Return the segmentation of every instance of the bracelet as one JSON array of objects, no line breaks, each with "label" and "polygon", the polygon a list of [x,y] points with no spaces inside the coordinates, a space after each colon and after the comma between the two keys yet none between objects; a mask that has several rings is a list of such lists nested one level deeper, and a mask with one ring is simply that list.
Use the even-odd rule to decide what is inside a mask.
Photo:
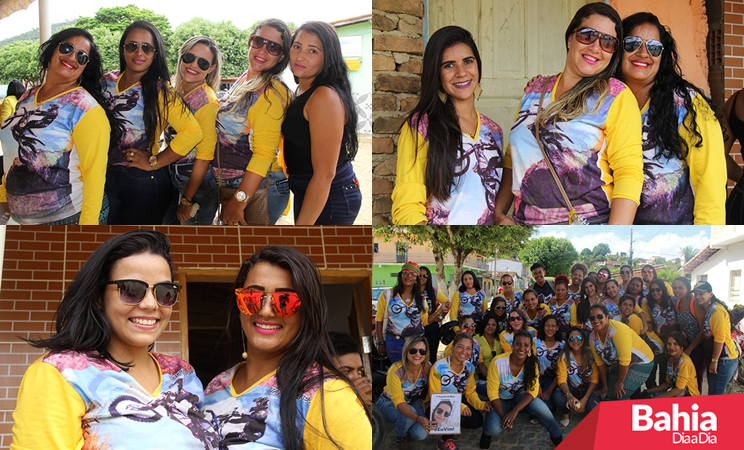
[{"label": "bracelet", "polygon": [[711,362],[713,363],[717,363],[718,361],[718,359],[713,359],[712,357]]},{"label": "bracelet", "polygon": [[375,344],[375,346],[385,345],[385,342],[383,341],[376,341]]}]

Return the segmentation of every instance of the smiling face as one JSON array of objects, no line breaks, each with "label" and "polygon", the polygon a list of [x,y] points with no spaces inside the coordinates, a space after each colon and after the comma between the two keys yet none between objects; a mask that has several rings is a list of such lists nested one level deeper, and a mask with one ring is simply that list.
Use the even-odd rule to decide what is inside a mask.
[{"label": "smiling face", "polygon": [[513,291],[513,280],[511,276],[503,276],[501,279],[501,284],[504,294],[510,295]]},{"label": "smiling face", "polygon": [[[500,300],[495,303],[493,310],[493,312],[496,316],[500,317],[506,314],[506,302],[502,300]],[[501,308],[498,307],[500,306]]]},{"label": "smiling face", "polygon": [[651,267],[646,268],[645,266],[642,270],[642,277],[643,281],[647,283],[651,281],[655,276],[654,269]]},{"label": "smiling face", "polygon": [[631,278],[632,273],[630,268],[626,267],[622,267],[620,271],[621,279],[622,279],[624,283],[628,282]]},{"label": "smiling face", "polygon": [[459,363],[463,363],[471,357],[473,345],[471,339],[460,339],[454,346],[452,358]]},{"label": "smiling face", "polygon": [[322,44],[318,36],[313,33],[304,31],[300,31],[296,36],[290,50],[290,65],[292,73],[299,79],[311,82],[317,75],[321,73],[325,62],[324,52]]},{"label": "smiling face", "polygon": [[584,284],[584,290],[587,296],[589,297],[593,297],[596,293],[596,287],[594,283],[589,281],[585,281]]},{"label": "smiling face", "polygon": [[633,36],[640,37],[644,42],[639,49],[631,53],[623,52],[622,61],[622,73],[625,81],[630,85],[640,85],[645,86],[653,83],[658,73],[661,61],[662,55],[655,57],[648,53],[646,46],[646,41],[650,39],[658,41],[661,39],[658,29],[653,25],[648,23],[644,23],[633,28],[627,36]]},{"label": "smiling face", "polygon": [[85,69],[86,65],[79,64],[77,60],[77,52],[82,51],[89,55],[91,51],[91,46],[89,40],[82,36],[73,36],[62,41],[73,45],[74,49],[71,53],[64,55],[59,51],[59,44],[53,53],[50,61],[48,70],[49,74],[58,79],[60,83],[70,83],[79,79]]},{"label": "smiling face", "polygon": [[667,339],[666,349],[669,355],[675,358],[680,357],[684,350],[675,339],[674,337],[670,336]]},{"label": "smiling face", "polygon": [[523,298],[523,302],[528,311],[534,311],[537,309],[538,301],[537,297],[534,293],[530,292],[526,294],[525,294]]},{"label": "smiling face", "polygon": [[[104,292],[103,309],[111,328],[111,339],[108,350],[112,355],[130,354],[137,351],[147,351],[149,346],[161,335],[168,323],[172,312],[172,307],[163,307],[158,304],[153,294],[153,289],[148,289],[142,301],[135,305],[126,304],[121,299],[119,290],[116,285],[107,285]],[[161,256],[150,253],[142,253],[120,259],[113,264],[108,281],[129,279],[145,281],[151,287],[156,283],[172,281],[170,268],[167,261]]]},{"label": "smiling face", "polygon": [[440,74],[442,90],[454,101],[474,100],[474,91],[479,79],[478,65],[473,51],[467,44],[461,43],[457,43],[445,49],[442,54],[442,62],[440,68]]},{"label": "smiling face", "polygon": [[[257,74],[272,68],[287,56],[283,54],[277,55],[272,55],[268,52],[266,43],[261,48],[256,49],[249,45],[249,52],[248,56],[250,69]],[[276,29],[270,26],[264,26],[256,31],[255,35],[261,38],[278,44],[283,47],[284,43],[282,39],[282,34]]]},{"label": "smiling face", "polygon": [[583,344],[583,335],[579,330],[574,330],[569,333],[567,340],[570,347],[574,352],[579,352]]},{"label": "smiling face", "polygon": [[625,316],[629,316],[633,313],[634,307],[635,306],[634,301],[633,301],[629,299],[625,299],[620,305],[620,309],[623,315]]},{"label": "smiling face", "polygon": [[434,410],[433,418],[439,427],[440,426],[445,423],[448,419],[452,411],[452,409],[450,405],[446,403],[440,403]]},{"label": "smiling face", "polygon": [[539,267],[534,269],[531,273],[537,284],[541,285],[544,283],[545,271],[543,268]]},{"label": "smiling face", "polygon": [[512,353],[518,360],[522,360],[526,359],[531,349],[531,339],[525,336],[517,336],[514,340],[512,347]]},{"label": "smiling face", "polygon": [[557,300],[562,301],[566,299],[567,297],[568,290],[566,285],[562,283],[560,283],[555,285],[555,290],[554,288],[556,298]]},{"label": "smiling face", "polygon": [[651,283],[649,286],[649,295],[656,301],[657,305],[662,298],[662,290],[666,288],[662,286],[661,286],[657,283]]},{"label": "smiling face", "polygon": [[[590,309],[590,314],[589,318],[590,322],[595,330],[602,331],[608,326],[609,319],[606,313],[600,308],[594,308],[594,307]],[[593,316],[594,320],[591,320]]]},{"label": "smiling face", "polygon": [[559,329],[557,321],[553,318],[546,320],[544,324],[544,326],[543,324],[545,336],[551,338],[555,337],[555,336]]},{"label": "smiling face", "polygon": [[688,291],[687,287],[684,282],[677,280],[672,283],[672,287],[675,298],[680,299],[684,299],[688,295]]},{"label": "smiling face", "polygon": [[403,269],[401,276],[403,284],[406,288],[410,288],[414,285],[418,278],[418,274],[414,271],[409,269]]},{"label": "smiling face", "polygon": [[462,276],[463,285],[464,285],[466,289],[472,289],[474,286],[474,279],[472,275],[470,274],[466,274]]},{"label": "smiling face", "polygon": [[575,269],[571,274],[571,281],[572,285],[576,286],[580,286],[584,278],[584,272],[580,269]]},{"label": "smiling face", "polygon": [[693,293],[695,302],[700,305],[706,307],[710,305],[712,299],[713,293],[699,290],[695,290]]},{"label": "smiling face", "polygon": [[610,275],[609,271],[604,269],[601,269],[598,273],[598,281],[600,284],[605,282],[609,279]]},{"label": "smiling face", "polygon": [[606,285],[605,289],[606,293],[610,298],[614,299],[618,296],[619,289],[617,284],[613,282],[608,282]]},{"label": "smiling face", "polygon": [[429,271],[426,269],[422,269],[420,274],[418,278],[420,288],[423,292],[426,288],[427,282],[431,275]]},{"label": "smiling face", "polygon": [[462,331],[472,336],[475,332],[475,327],[476,325],[472,318],[468,318],[463,320],[462,329]]},{"label": "smiling face", "polygon": [[421,355],[419,350],[426,350],[426,346],[424,342],[420,341],[415,344],[412,348],[418,351],[412,355],[409,352],[406,356],[409,364],[413,366],[417,366],[421,364],[426,359],[426,355]]},{"label": "smiling face", "polygon": [[147,55],[142,49],[142,44],[146,43],[155,48],[155,40],[148,30],[138,28],[133,28],[128,34],[124,40],[125,43],[131,42],[135,42],[139,44],[137,50],[131,53],[122,49],[125,58],[126,70],[135,75],[137,75],[141,78],[148,70],[152,64],[157,54],[157,51]]},{"label": "smiling face", "polygon": [[[201,43],[197,43],[186,53],[190,53],[196,57],[191,63],[186,63],[179,59],[179,70],[182,77],[183,83],[191,86],[195,86],[203,83],[207,75],[213,71],[217,66],[213,64],[214,60],[214,55],[211,50],[207,45]],[[207,61],[212,65],[206,70],[202,70],[199,66],[198,62],[200,58]]]},{"label": "smiling face", "polygon": [[[565,72],[571,76],[579,79],[593,76],[599,74],[611,63],[612,53],[608,53],[601,49],[600,44],[600,37],[590,44],[583,44],[578,41],[576,37],[576,32],[570,35],[567,45],[568,49]],[[585,19],[577,28],[577,31],[587,27],[610,36],[617,37],[614,22],[605,16],[594,14]]]},{"label": "smiling face", "polygon": [[489,336],[490,336],[494,335],[497,330],[497,324],[496,319],[492,318],[489,318],[487,323],[484,329],[484,333]]},{"label": "smiling face", "polygon": [[513,311],[512,311],[509,316],[509,323],[511,326],[514,332],[515,332],[522,329],[524,324],[524,319],[517,313]]}]

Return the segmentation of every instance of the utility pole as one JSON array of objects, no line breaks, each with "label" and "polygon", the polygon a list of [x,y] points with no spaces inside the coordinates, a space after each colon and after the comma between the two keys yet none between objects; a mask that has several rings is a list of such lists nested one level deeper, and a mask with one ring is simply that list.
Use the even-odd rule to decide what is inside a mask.
[{"label": "utility pole", "polygon": [[628,264],[631,268],[632,272],[634,270],[632,262],[633,258],[633,230],[631,226],[630,233],[630,244],[629,257]]}]

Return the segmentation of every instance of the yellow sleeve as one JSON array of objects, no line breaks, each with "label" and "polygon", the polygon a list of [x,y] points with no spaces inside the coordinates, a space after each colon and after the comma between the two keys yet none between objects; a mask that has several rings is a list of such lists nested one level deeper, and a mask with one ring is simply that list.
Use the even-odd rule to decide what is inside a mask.
[{"label": "yellow sleeve", "polygon": [[371,448],[372,435],[371,424],[363,405],[347,382],[335,379],[324,383],[323,387],[324,393],[322,405],[319,391],[314,395],[307,414],[303,440],[306,449],[322,449],[335,448],[334,443],[340,448],[347,449],[354,449]]},{"label": "yellow sleeve", "polygon": [[640,335],[643,327],[642,319],[641,321],[640,317],[635,314],[634,314],[629,317],[628,325],[636,334]]},{"label": "yellow sleeve", "polygon": [[84,443],[83,439],[82,420],[86,410],[86,405],[81,397],[56,368],[39,358],[27,370],[20,385],[16,407],[13,413],[13,421],[11,450],[40,449],[82,449]]},{"label": "yellow sleeve", "polygon": [[[533,387],[529,390],[527,390],[527,386],[525,386],[526,393],[532,395],[533,399],[538,397],[539,390],[540,388],[539,377],[534,380]],[[536,361],[535,366],[535,373],[539,375],[539,367]]]},{"label": "yellow sleeve", "polygon": [[401,130],[397,148],[396,184],[392,194],[392,216],[394,224],[413,225],[427,220],[425,215],[426,209],[427,192],[425,184],[425,176],[428,151],[428,145],[421,134],[417,133],[419,147],[418,155],[415,148],[416,141],[409,122],[405,122]]},{"label": "yellow sleeve", "polygon": [[489,401],[492,401],[500,398],[499,394],[500,380],[498,369],[496,362],[499,358],[508,357],[509,353],[505,353],[502,355],[498,355],[494,357],[489,365],[488,369],[487,382],[487,394]]},{"label": "yellow sleeve", "polygon": [[594,359],[595,364],[599,366],[605,365],[606,363],[599,356],[596,350],[594,343],[594,342],[590,337],[590,346]]},{"label": "yellow sleeve", "polygon": [[452,321],[458,321],[458,315],[460,303],[460,293],[457,289],[452,296],[451,300],[450,319]]},{"label": "yellow sleeve", "polygon": [[642,125],[640,112],[637,106],[637,102],[630,89],[626,87],[617,95],[609,109],[605,130],[607,142],[607,147],[600,162],[603,172],[611,173],[613,185],[611,199],[623,198],[634,201],[636,205],[640,205],[640,196],[644,180],[642,148]]},{"label": "yellow sleeve", "polygon": [[248,110],[248,122],[251,129],[251,149],[253,153],[246,170],[265,177],[276,158],[281,138],[281,127],[286,109],[289,103],[289,93],[277,79],[272,82],[273,89],[268,89],[267,95],[261,94],[254,104]]},{"label": "yellow sleeve", "polygon": [[404,394],[402,388],[402,383],[400,378],[395,372],[402,367],[402,363],[400,361],[393,364],[388,371],[387,376],[387,382],[385,388],[394,405],[397,406],[402,403],[406,403]]},{"label": "yellow sleeve", "polygon": [[[682,389],[688,388],[688,390],[691,396],[699,396],[700,392],[697,388],[697,381],[696,370],[694,364],[690,358],[684,355],[677,376],[675,387]],[[667,383],[669,379],[667,375]]]},{"label": "yellow sleeve", "polygon": [[428,323],[428,316],[429,318],[428,311],[428,307],[426,301],[424,300],[423,302],[424,306],[423,310],[421,314],[421,320],[422,326],[426,326]]},{"label": "yellow sleeve", "polygon": [[[648,304],[648,300],[647,300],[643,302],[641,307],[642,311],[645,315],[646,320],[649,321],[653,322],[652,317],[653,317],[650,311]],[[635,309],[634,307],[634,311],[635,313]]]},{"label": "yellow sleeve", "polygon": [[615,329],[615,333],[612,339],[618,355],[618,361],[621,366],[629,366],[631,361],[633,337],[632,332],[629,327],[617,326],[618,322],[611,321],[609,325]]},{"label": "yellow sleeve", "polygon": [[538,305],[539,308],[545,310],[546,312],[546,314],[551,314],[551,311],[549,305],[545,304],[542,304]]},{"label": "yellow sleeve", "polygon": [[711,331],[713,335],[713,339],[715,343],[725,343],[728,336],[730,340],[730,320],[726,320],[725,314],[720,311],[721,306],[717,306],[709,321]]},{"label": "yellow sleeve", "polygon": [[599,372],[597,363],[595,358],[595,360],[592,365],[592,372],[590,376],[590,383],[599,384]]},{"label": "yellow sleeve", "polygon": [[214,159],[214,154],[218,138],[216,130],[216,119],[219,108],[219,103],[211,88],[204,87],[210,101],[197,110],[194,115],[203,133],[203,138],[196,146],[196,159],[210,161]]},{"label": "yellow sleeve", "polygon": [[17,98],[14,96],[7,96],[0,105],[0,124],[14,113],[17,103]]},{"label": "yellow sleeve", "polygon": [[565,361],[565,357],[562,352],[559,356],[556,368],[556,376],[558,385],[563,384],[567,384],[567,376],[568,376],[566,363]]},{"label": "yellow sleeve", "polygon": [[[470,405],[471,405],[476,409],[482,411],[486,403],[480,399],[476,391],[476,387],[475,376],[474,372],[469,375],[465,390],[465,397]],[[463,402],[462,409],[466,406]]]},{"label": "yellow sleeve", "polygon": [[429,373],[429,387],[425,403],[429,402],[432,394],[441,393],[441,380],[439,375],[437,371],[433,365]]},{"label": "yellow sleeve", "polygon": [[499,334],[499,342],[501,346],[504,353],[509,353],[513,350],[512,349],[511,345],[506,341],[505,334],[507,333],[506,329]]},{"label": "yellow sleeve", "polygon": [[386,305],[386,301],[385,290],[379,295],[377,306],[375,320],[377,322],[383,322],[385,315]]},{"label": "yellow sleeve", "polygon": [[[726,223],[725,206],[727,194],[726,189],[727,172],[722,128],[714,113],[699,93],[692,99],[693,107],[696,112],[698,129],[702,137],[702,147],[698,148],[692,143],[697,141],[689,130],[682,125],[679,129],[680,136],[688,145],[688,154],[686,160],[689,168],[690,180],[695,197],[693,213],[694,217],[694,224],[714,224],[721,225]],[[692,119],[689,113],[683,122],[689,126]]]},{"label": "yellow sleeve", "polygon": [[446,347],[443,354],[442,358],[446,358],[452,355],[453,353],[453,348],[452,343],[449,343]]},{"label": "yellow sleeve", "polygon": [[98,225],[101,211],[106,175],[106,169],[108,162],[108,150],[110,138],[110,126],[104,110],[100,105],[96,106],[85,113],[72,131],[72,137],[79,160],[80,175],[83,182],[83,200],[81,210],[80,225]]},{"label": "yellow sleeve", "polygon": [[[203,133],[199,123],[187,107],[179,97],[174,96],[172,101],[167,106],[168,122],[177,133],[173,140],[170,143],[170,148],[177,154],[181,156],[186,156],[203,138]],[[161,110],[165,109],[164,105],[165,99],[164,91],[161,91],[159,97]],[[157,155],[160,150],[159,142],[154,142],[152,148],[152,154]],[[157,130],[157,137],[163,132],[162,128]]]},{"label": "yellow sleeve", "polygon": [[673,296],[674,296],[673,290],[671,286],[668,282],[664,281],[664,283],[667,289],[667,291],[670,297]]},{"label": "yellow sleeve", "polygon": [[577,326],[581,327],[583,325],[579,322],[578,318],[577,313],[577,303],[573,303],[570,307],[570,326]]},{"label": "yellow sleeve", "polygon": [[636,304],[635,304],[633,313],[634,312],[636,314],[644,313],[645,314],[641,308]]}]

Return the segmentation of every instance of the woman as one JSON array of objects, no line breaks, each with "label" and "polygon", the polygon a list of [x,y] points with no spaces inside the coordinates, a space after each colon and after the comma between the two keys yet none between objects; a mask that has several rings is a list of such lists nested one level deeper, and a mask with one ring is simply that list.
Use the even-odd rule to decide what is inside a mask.
[{"label": "woman", "polygon": [[553,403],[551,399],[558,383],[556,376],[556,372],[559,355],[564,347],[564,343],[562,335],[559,329],[557,317],[552,315],[547,315],[540,323],[537,329],[537,337],[534,339],[539,369],[539,382],[540,388],[539,397],[552,409],[559,405]]},{"label": "woman", "polygon": [[744,120],[740,119],[744,116],[744,96],[740,95],[740,90],[726,100],[720,118],[722,127],[726,130],[724,149],[724,154],[726,155],[727,175],[728,179],[736,183],[736,185],[729,195],[726,202],[726,224],[731,225],[744,224],[744,172],[730,153],[734,144],[738,139],[741,153],[741,146],[744,141]]},{"label": "woman", "polygon": [[361,193],[351,162],[356,154],[358,146],[356,131],[357,115],[351,92],[347,66],[343,59],[339,40],[334,28],[323,22],[306,22],[296,30],[292,38],[290,52],[291,69],[298,85],[295,98],[288,108],[282,127],[285,159],[289,176],[289,185],[294,195],[294,218],[297,225],[329,224],[352,225],[361,206]]},{"label": "woman", "polygon": [[684,351],[688,346],[688,342],[684,335],[679,331],[672,331],[667,339],[666,347],[669,358],[666,368],[666,380],[657,387],[647,390],[646,394],[657,394],[651,397],[658,398],[667,398],[685,396],[699,396],[700,394],[697,385],[697,379],[694,364],[690,358]]},{"label": "woman", "polygon": [[489,311],[484,316],[482,321],[476,329],[475,339],[481,350],[483,364],[486,369],[486,373],[483,379],[487,377],[487,369],[492,359],[503,352],[499,339],[498,322],[496,317]]},{"label": "woman", "polygon": [[486,414],[484,427],[480,442],[480,448],[485,449],[490,447],[491,437],[500,435],[507,429],[512,428],[518,413],[523,410],[535,417],[538,422],[549,432],[551,445],[556,447],[562,440],[562,434],[558,425],[548,407],[538,396],[539,385],[538,380],[539,375],[537,357],[531,350],[533,346],[532,337],[526,330],[517,331],[514,338],[514,348],[494,359],[489,367],[488,386],[488,397],[491,403],[492,410]]},{"label": "woman", "polygon": [[[643,293],[645,297],[648,293],[648,287],[651,281],[655,279],[659,278],[657,274],[656,270],[653,265],[647,264],[642,267],[642,279],[644,284],[644,288]],[[673,291],[670,284],[665,281],[663,281],[669,295],[673,295]]]},{"label": "woman", "polygon": [[[248,68],[236,81],[228,93],[221,101],[217,118],[219,146],[217,164],[213,164],[214,176],[222,186],[222,221],[226,224],[247,224],[245,212],[252,198],[254,203],[247,211],[258,210],[259,217],[248,218],[252,221],[273,224],[280,218],[289,201],[289,186],[282,166],[277,159],[277,153],[281,140],[281,127],[291,96],[289,89],[279,78],[289,62],[291,34],[288,26],[280,19],[265,19],[254,29],[249,38]],[[261,196],[266,198],[267,207],[259,205]]]},{"label": "woman", "polygon": [[621,316],[621,312],[619,306],[621,295],[619,291],[620,287],[618,281],[611,279],[605,283],[604,297],[599,301],[604,304],[610,312],[610,318],[613,320],[617,320]]},{"label": "woman", "polygon": [[611,272],[607,267],[603,267],[598,270],[597,275],[597,289],[598,293],[602,298],[605,294],[606,286],[607,281],[611,279]]},{"label": "woman", "polygon": [[461,283],[457,292],[454,293],[451,299],[450,319],[460,321],[460,317],[464,315],[470,315],[475,322],[480,322],[482,316],[486,311],[487,306],[485,300],[486,294],[481,288],[480,284],[473,271],[467,270],[461,276]]},{"label": "woman", "polygon": [[664,342],[667,336],[673,331],[678,329],[676,314],[676,309],[677,299],[668,295],[665,285],[665,282],[657,278],[649,283],[649,293],[644,308],[644,312],[648,321],[649,325]]},{"label": "woman", "polygon": [[[503,296],[499,295],[499,296],[493,298],[489,311],[494,317],[496,321],[497,325],[497,329],[496,334],[498,335],[507,328],[508,324],[508,307],[507,300]],[[484,318],[485,321],[485,315]]]},{"label": "woman", "polygon": [[205,391],[205,413],[211,418],[222,440],[221,446],[229,448],[243,447],[247,444],[286,449],[317,448],[371,448],[371,430],[369,414],[365,411],[364,400],[345,375],[336,368],[333,361],[334,351],[328,333],[327,304],[317,268],[308,257],[292,247],[266,246],[242,264],[235,283],[235,301],[229,309],[227,331],[229,348],[228,363],[239,361],[241,349],[243,360],[213,379]]},{"label": "woman", "polygon": [[402,126],[399,141],[395,188],[392,195],[393,202],[392,213],[395,224],[469,225],[494,224],[494,200],[502,182],[503,159],[502,130],[496,123],[475,109],[475,99],[480,96],[481,60],[477,47],[470,32],[458,26],[447,26],[436,31],[429,40],[424,51],[420,98]]},{"label": "woman", "polygon": [[527,330],[533,338],[536,334],[536,330],[532,327],[526,326],[526,316],[523,309],[514,309],[509,314],[507,329],[500,333],[499,340],[504,353],[511,352],[515,334],[521,330]]},{"label": "woman", "polygon": [[668,28],[660,24],[656,16],[647,12],[640,12],[623,19],[623,44],[621,48],[622,62],[615,75],[632,90],[643,118],[643,161],[645,178],[639,207],[636,213],[634,224],[725,224],[726,167],[722,129],[716,117],[715,106],[700,89],[683,78],[679,65],[675,42]]},{"label": "woman", "polygon": [[380,295],[377,306],[375,332],[377,337],[376,346],[378,354],[387,355],[392,363],[402,360],[402,349],[406,338],[410,336],[424,336],[424,326],[436,320],[436,316],[429,317],[427,307],[423,300],[418,284],[420,270],[417,264],[413,262],[406,262],[398,274],[397,284],[391,289],[387,289]]},{"label": "woman", "polygon": [[[567,54],[564,72],[550,77],[538,77],[527,86],[510,133],[510,151],[505,156],[504,181],[511,181],[512,190],[501,189],[494,210],[503,211],[514,201],[513,222],[522,225],[540,225],[578,222],[587,223],[632,224],[643,183],[640,117],[635,110],[635,99],[627,87],[611,77],[619,63],[620,55],[616,51],[623,36],[620,18],[612,7],[604,3],[590,3],[579,9],[566,30],[565,39]],[[539,142],[535,137],[535,125],[539,126]]]},{"label": "woman", "polygon": [[595,304],[590,309],[589,319],[593,327],[589,340],[594,358],[598,366],[601,382],[601,388],[596,393],[601,396],[607,394],[611,400],[628,399],[646,382],[654,365],[654,354],[644,341],[626,325],[620,322],[609,319],[609,312],[604,304]]},{"label": "woman", "polygon": [[[198,225],[211,225],[216,215],[218,203],[216,183],[210,167],[217,141],[217,134],[215,125],[219,103],[215,93],[220,88],[222,55],[216,42],[207,36],[196,36],[187,40],[180,48],[175,84],[175,88],[199,123],[204,137],[186,156],[169,165],[173,185],[179,191],[163,221],[167,224]],[[174,130],[168,126],[165,135],[167,145],[174,139]]]},{"label": "woman", "polygon": [[102,92],[101,77],[102,73],[101,56],[89,32],[78,28],[68,28],[55,34],[40,47],[39,57],[41,85],[31,89],[21,96],[15,110],[2,124],[0,139],[4,152],[5,181],[0,189],[0,217],[7,211],[16,222],[23,224],[93,224],[106,223],[109,211],[104,196],[106,154],[100,150],[108,148],[109,142],[119,138],[123,127],[105,108],[107,104]]},{"label": "woman", "polygon": [[[637,306],[633,297],[626,294],[621,297],[619,307],[621,312],[621,316],[617,320],[628,326],[645,341],[654,354],[657,355],[663,352],[664,345],[662,341],[652,329],[648,330],[644,330],[645,320],[636,312]],[[652,374],[656,373],[652,369]]]},{"label": "woman", "polygon": [[388,421],[395,423],[398,449],[408,448],[409,437],[419,441],[428,438],[428,432],[435,427],[427,418],[422,403],[428,391],[428,382],[431,365],[428,361],[428,349],[427,340],[421,336],[407,337],[403,350],[405,357],[391,366],[387,374],[387,381],[384,391],[375,404]]},{"label": "woman", "polygon": [[575,302],[574,298],[569,296],[569,286],[568,277],[565,275],[559,275],[555,277],[554,284],[555,295],[550,302],[550,313],[555,316],[559,326],[559,331],[564,336],[570,326],[570,313],[571,307]]},{"label": "woman", "polygon": [[523,294],[523,303],[522,307],[524,310],[526,318],[526,325],[535,328],[537,328],[543,318],[551,313],[550,308],[547,304],[542,303],[538,304],[538,299],[537,292],[532,289],[526,289]]},{"label": "woman", "polygon": [[[429,376],[429,393],[427,400],[431,398],[431,394],[444,393],[463,393],[461,407],[461,418],[460,427],[464,429],[477,429],[483,424],[482,416],[476,410],[490,411],[490,404],[480,400],[476,392],[476,384],[474,376],[476,367],[469,362],[473,346],[473,338],[469,334],[460,332],[456,334],[453,343],[453,355],[436,362],[433,366]],[[441,435],[437,449],[454,449],[453,435]]]},{"label": "woman", "polygon": [[731,336],[731,321],[726,307],[715,296],[710,285],[707,281],[699,281],[694,287],[693,292],[695,303],[703,307],[705,314],[702,330],[704,347],[709,364],[707,372],[708,390],[708,395],[721,395],[725,393],[726,387],[736,371],[738,364],[739,351]]},{"label": "woman", "polygon": [[705,316],[705,309],[700,305],[695,303],[692,294],[690,280],[685,277],[677,277],[672,284],[672,288],[676,299],[678,300],[675,306],[677,317],[677,322],[681,331],[690,344],[684,348],[684,352],[692,361],[694,365],[697,377],[698,385],[698,391],[702,391],[703,374],[705,373],[705,353],[702,345],[704,336],[701,332]]},{"label": "woman", "polygon": [[553,402],[562,415],[560,424],[565,427],[569,425],[569,411],[589,413],[598,404],[600,400],[594,392],[599,381],[599,370],[587,341],[584,337],[582,327],[571,327],[568,332],[565,346],[558,359],[557,372],[558,387],[553,397]]},{"label": "woman", "polygon": [[500,281],[502,288],[501,295],[507,300],[507,313],[514,309],[521,307],[523,291],[520,289],[514,289],[514,282],[513,277],[509,274],[502,274]]},{"label": "woman", "polygon": [[432,364],[436,361],[437,351],[439,343],[439,332],[440,328],[439,323],[444,317],[448,315],[451,303],[447,299],[444,293],[433,287],[431,271],[425,266],[420,266],[419,285],[421,293],[424,300],[430,317],[435,317],[434,321],[424,327],[424,332],[429,346],[432,350],[430,353],[430,361]]},{"label": "woman", "polygon": [[6,119],[15,113],[16,107],[18,101],[26,90],[25,86],[18,80],[14,79],[9,82],[4,100],[0,104],[0,125]]},{"label": "woman", "polygon": [[168,239],[161,233],[148,230],[134,230],[108,240],[94,252],[80,270],[65,293],[57,311],[55,333],[50,339],[26,340],[31,346],[50,349],[29,367],[20,386],[14,418],[12,447],[17,448],[93,448],[104,444],[118,448],[133,448],[145,443],[152,448],[217,448],[220,442],[209,421],[199,410],[204,400],[202,385],[193,368],[177,357],[151,352],[153,344],[166,329],[181,286],[172,281],[174,275]]},{"label": "woman", "polygon": [[600,301],[596,285],[596,281],[592,278],[588,277],[583,280],[580,299],[571,306],[570,317],[571,315],[570,324],[572,326],[579,326],[584,330],[585,338],[588,338],[589,334],[592,330],[592,323],[588,320],[590,307],[596,304]]},{"label": "woman", "polygon": [[[110,205],[109,224],[161,224],[172,197],[172,184],[170,174],[166,166],[187,155],[203,138],[201,127],[179,96],[174,92],[169,83],[170,79],[163,40],[157,28],[148,21],[136,20],[124,30],[119,45],[120,70],[104,74],[105,88],[108,99],[108,108],[126,122],[125,134],[119,139],[111,142],[108,155],[108,167],[106,171],[106,192]],[[166,124],[170,124],[178,134],[161,153],[159,139]]]},{"label": "woman", "polygon": [[641,307],[643,307],[647,301],[644,292],[644,284],[642,278],[638,277],[632,277],[628,284],[628,288],[625,294],[630,295],[635,299],[635,304]]},{"label": "woman", "polygon": [[577,263],[572,266],[570,271],[571,279],[571,283],[568,287],[568,296],[574,300],[578,301],[580,297],[581,287],[584,278],[588,276],[588,271],[585,265],[581,263]]},{"label": "woman", "polygon": [[[479,374],[485,377],[487,370],[483,362],[483,356],[479,342],[475,338],[476,325],[471,316],[462,316],[458,324],[461,332],[467,334],[473,338],[473,341],[471,355],[468,361],[471,364],[476,368],[476,374]],[[454,350],[454,344],[451,343],[447,345],[443,354],[443,358],[446,358],[452,355]]]},{"label": "woman", "polygon": [[632,267],[626,264],[621,266],[620,271],[621,282],[620,283],[620,295],[623,295],[628,289],[628,285],[632,277]]}]

